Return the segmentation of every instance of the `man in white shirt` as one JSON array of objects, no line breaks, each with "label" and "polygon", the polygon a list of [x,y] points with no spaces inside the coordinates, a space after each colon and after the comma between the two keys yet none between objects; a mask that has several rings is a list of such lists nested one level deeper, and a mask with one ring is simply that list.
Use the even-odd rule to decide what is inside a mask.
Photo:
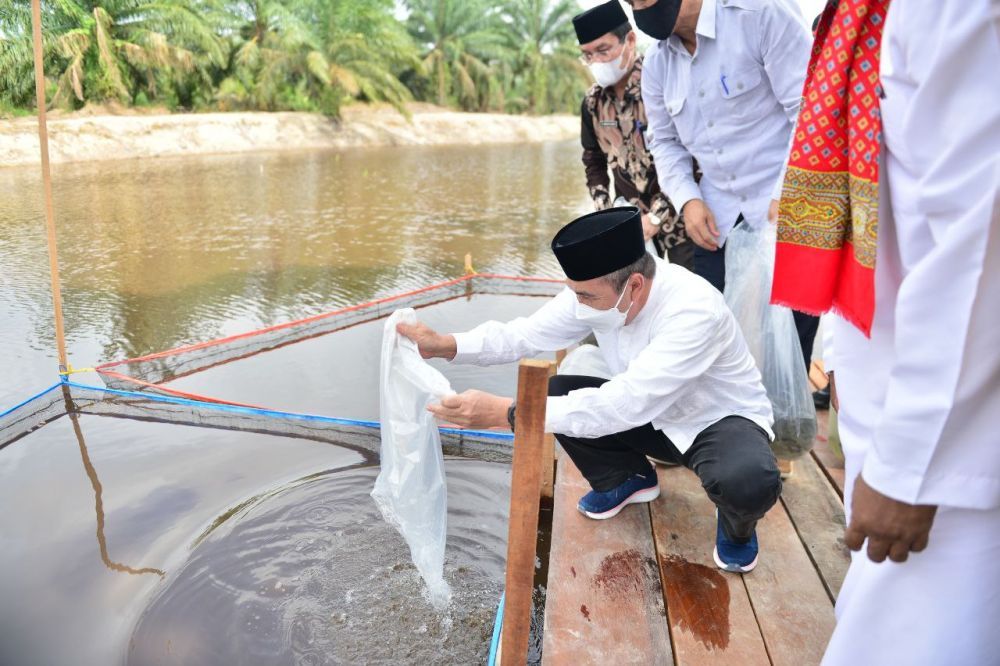
[{"label": "man in white shirt", "polygon": [[[658,41],[647,53],[642,80],[642,94],[649,125],[648,146],[653,155],[662,192],[680,209],[688,237],[695,243],[694,270],[722,291],[725,283],[725,239],[738,222],[758,228],[775,219],[793,129],[798,113],[812,39],[808,28],[794,0],[629,0],[637,27]],[[795,320],[807,367],[819,318],[795,312]],[[703,173],[700,184],[693,179],[692,159],[696,159]]]},{"label": "man in white shirt", "polygon": [[[772,413],[759,373],[738,326],[720,293],[699,277],[682,268],[652,257],[645,249],[639,210],[633,207],[608,209],[576,219],[556,234],[551,246],[567,276],[567,288],[532,315],[506,323],[488,322],[468,332],[451,335],[438,334],[425,325],[399,326],[399,332],[417,342],[421,355],[483,365],[506,363],[543,352],[561,350],[593,333],[613,378],[558,375],[552,379],[546,409],[546,431],[553,433],[594,490],[580,499],[579,509],[593,519],[611,518],[630,503],[650,501],[659,495],[656,474],[646,456],[685,465],[696,472],[719,512],[714,555],[717,565],[726,571],[749,572],[757,563],[756,523],[778,499],[782,483],[770,446]],[[467,427],[496,427],[514,423],[512,399],[469,390],[444,400],[431,410],[442,419]]]},{"label": "man in white shirt", "polygon": [[893,0],[885,23],[880,68],[884,99],[880,102],[884,141],[875,268],[874,314],[870,339],[840,317],[833,317],[835,349],[831,360],[840,404],[839,424],[849,480],[844,499],[850,510],[846,541],[854,549],[868,552],[855,554],[837,605],[838,622],[823,663],[832,666],[867,664],[1000,664],[1000,438],[995,420],[1000,412],[1000,180],[1000,91],[996,69],[1000,59],[1000,7],[995,0],[950,0],[930,4],[919,0]]}]

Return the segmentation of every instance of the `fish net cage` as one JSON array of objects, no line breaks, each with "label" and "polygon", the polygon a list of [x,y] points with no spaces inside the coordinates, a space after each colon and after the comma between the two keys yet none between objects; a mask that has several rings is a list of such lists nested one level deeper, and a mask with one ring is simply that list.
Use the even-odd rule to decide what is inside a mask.
[{"label": "fish net cage", "polygon": [[[70,413],[92,414],[306,438],[341,445],[377,455],[380,442],[378,421],[299,413],[231,402],[222,398],[190,393],[166,386],[162,383],[223,364],[383,318],[400,308],[420,308],[481,294],[536,297],[553,295],[562,288],[561,280],[484,274],[472,274],[423,288],[259,330],[125,360],[109,362],[95,368],[105,386],[89,386],[64,378],[49,388],[0,413],[0,449],[53,420]],[[446,454],[498,461],[510,459],[510,433],[441,427],[442,443]]]},{"label": "fish net cage", "polygon": [[108,389],[151,392],[203,401],[242,405],[219,397],[182,391],[164,384],[217,366],[384,318],[399,308],[417,309],[479,295],[534,297],[553,296],[564,287],[562,280],[487,274],[472,274],[419,289],[250,332],[186,346],[134,358],[105,363],[95,368]]}]

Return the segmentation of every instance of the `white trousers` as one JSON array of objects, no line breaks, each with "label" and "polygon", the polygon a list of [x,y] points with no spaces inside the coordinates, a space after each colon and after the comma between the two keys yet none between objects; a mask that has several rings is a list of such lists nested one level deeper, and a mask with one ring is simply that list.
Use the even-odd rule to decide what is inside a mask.
[{"label": "white trousers", "polygon": [[[983,666],[1000,664],[1000,510],[979,511],[941,507],[937,513],[926,551],[912,554],[904,564],[887,561],[877,564],[868,559],[865,550],[855,553],[836,605],[837,625],[823,660],[823,666],[940,666]],[[840,431],[844,447],[848,517],[853,482],[862,468],[867,445],[853,433]]]}]

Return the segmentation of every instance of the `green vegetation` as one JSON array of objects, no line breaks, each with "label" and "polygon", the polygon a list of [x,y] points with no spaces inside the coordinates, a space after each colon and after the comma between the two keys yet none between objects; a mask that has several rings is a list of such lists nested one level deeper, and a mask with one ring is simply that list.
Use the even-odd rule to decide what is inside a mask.
[{"label": "green vegetation", "polygon": [[[575,111],[590,79],[577,60],[571,16],[580,9],[574,0],[162,0],[43,0],[44,57],[49,107],[75,109],[90,103],[114,103],[130,106],[162,106],[177,110],[305,110],[337,115],[342,104],[351,100],[387,102],[401,108],[407,101],[425,101],[466,110],[542,113]],[[31,32],[31,6],[29,0],[0,0],[0,114],[15,114],[35,104]]]}]

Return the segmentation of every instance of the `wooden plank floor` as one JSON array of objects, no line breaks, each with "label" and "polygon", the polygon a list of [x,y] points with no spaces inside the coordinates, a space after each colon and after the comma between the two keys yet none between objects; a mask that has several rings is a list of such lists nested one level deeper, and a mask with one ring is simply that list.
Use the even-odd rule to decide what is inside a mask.
[{"label": "wooden plank floor", "polygon": [[[825,468],[819,455],[808,455],[796,462],[792,475],[786,481],[781,500],[758,525],[761,554],[758,567],[748,575],[734,575],[717,570],[712,560],[716,525],[715,510],[694,473],[682,468],[659,468],[661,495],[653,504],[628,506],[618,517],[605,521],[588,520],[576,510],[576,500],[590,488],[564,454],[558,461],[543,644],[543,664],[590,664],[774,664],[802,666],[819,663],[834,624],[833,605],[850,561],[842,539],[844,523],[843,504],[829,470],[843,469],[833,451],[823,451],[829,467]],[[821,417],[817,448],[826,443],[826,419]]]},{"label": "wooden plank floor", "polygon": [[547,664],[624,663],[648,663],[648,655],[656,655],[657,663],[670,663],[671,648],[653,543],[648,508],[637,505],[628,507],[611,521],[595,521],[587,518],[575,508],[579,497],[591,489],[565,454],[558,461],[543,639],[543,661]]}]

